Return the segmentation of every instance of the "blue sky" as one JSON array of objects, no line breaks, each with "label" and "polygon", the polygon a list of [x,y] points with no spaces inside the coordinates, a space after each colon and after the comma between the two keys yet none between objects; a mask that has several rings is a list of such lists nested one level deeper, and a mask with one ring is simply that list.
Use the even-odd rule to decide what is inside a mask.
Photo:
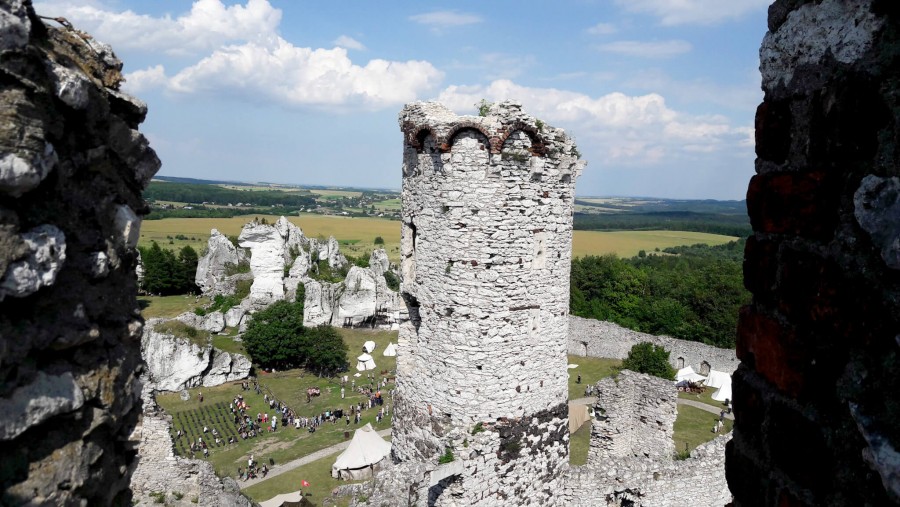
[{"label": "blue sky", "polygon": [[617,195],[686,198],[743,199],[753,168],[753,115],[761,97],[757,50],[766,29],[767,0],[529,0],[487,2],[223,0],[50,0],[34,2],[39,15],[67,17],[75,26],[112,45],[125,64],[126,90],[148,102],[150,113],[141,128],[162,159],[161,175],[231,180],[389,188],[399,188],[402,138],[395,118],[405,102],[438,99],[460,114],[474,114],[477,101],[520,100],[531,114],[574,135],[587,166],[577,185],[577,195]]}]

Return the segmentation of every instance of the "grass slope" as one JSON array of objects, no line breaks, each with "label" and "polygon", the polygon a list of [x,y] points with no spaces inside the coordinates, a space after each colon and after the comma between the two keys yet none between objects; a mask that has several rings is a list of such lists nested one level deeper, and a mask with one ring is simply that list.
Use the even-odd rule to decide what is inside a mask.
[{"label": "grass slope", "polygon": [[[337,424],[326,424],[313,434],[304,429],[280,428],[274,433],[267,432],[256,438],[229,445],[211,447],[209,460],[219,475],[236,476],[238,466],[245,466],[251,452],[259,462],[272,460],[278,465],[343,441],[345,431],[351,431],[358,426],[352,422],[348,427],[344,421]],[[263,402],[263,394],[258,395],[253,391],[243,391],[239,381],[211,388],[190,389],[191,399],[183,402],[177,393],[159,394],[156,401],[173,417],[172,433],[179,429],[187,431],[195,441],[204,424],[228,436],[233,423],[227,406],[237,394],[243,394],[249,406],[248,414],[272,412]],[[347,388],[346,399],[340,399],[340,383],[338,378],[321,378],[301,370],[290,370],[259,375],[259,381],[279,399],[284,401],[301,416],[309,417],[327,410],[348,409],[350,404],[365,401],[364,397]],[[377,346],[373,355],[378,366],[375,372],[378,379],[382,370],[396,370],[396,358],[380,355],[390,341],[396,341],[397,332],[372,332],[364,330],[339,329],[340,333],[348,345],[350,358],[353,366],[365,340],[375,341]],[[376,409],[364,411],[360,427],[369,421],[379,430],[390,427],[390,418],[375,424]],[[306,388],[315,386],[321,389],[322,395],[306,403]],[[187,453],[188,439],[183,437],[176,445],[177,450]],[[384,393],[386,406],[390,405],[388,392],[395,386],[390,383]],[[203,392],[204,401],[199,403],[198,392]],[[208,443],[213,439],[210,434],[203,439]],[[346,373],[353,379],[354,369]],[[358,384],[367,377],[356,378]]]}]

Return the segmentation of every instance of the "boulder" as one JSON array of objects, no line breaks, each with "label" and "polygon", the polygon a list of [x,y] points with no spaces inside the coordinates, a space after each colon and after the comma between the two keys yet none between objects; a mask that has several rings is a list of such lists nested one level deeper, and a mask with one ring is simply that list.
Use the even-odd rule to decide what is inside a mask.
[{"label": "boulder", "polygon": [[238,250],[225,235],[221,234],[217,229],[212,229],[205,253],[198,261],[195,282],[203,293],[214,292],[216,287],[226,278],[226,265],[238,265],[245,257],[240,255]]},{"label": "boulder", "polygon": [[239,305],[229,309],[224,315],[225,323],[226,327],[232,328],[239,326],[243,318],[246,313],[246,309],[243,306]]},{"label": "boulder", "polygon": [[338,300],[343,289],[343,284],[337,284],[325,283],[314,280],[311,280],[305,283],[304,316],[304,326],[315,326],[323,324],[331,324],[333,312]]},{"label": "boulder", "polygon": [[151,319],[144,328],[141,343],[141,351],[153,389],[164,391],[175,391],[198,386],[213,386],[247,377],[250,373],[251,363],[248,358],[240,354],[234,354],[214,349],[211,344],[201,346],[184,339],[160,332],[154,328],[165,319]]},{"label": "boulder", "polygon": [[371,253],[369,261],[369,268],[379,275],[381,275],[390,268],[390,262],[384,249],[376,249]]},{"label": "boulder", "polygon": [[277,228],[271,225],[261,224],[254,221],[244,226],[239,237],[239,243],[241,247],[250,249],[251,253],[250,264],[253,280],[249,297],[252,304],[258,308],[262,308],[276,301],[284,299],[284,288],[283,284],[285,261],[283,239]]},{"label": "boulder", "polygon": [[374,321],[376,314],[376,305],[378,284],[375,276],[383,278],[373,270],[353,266],[347,274],[344,284],[344,289],[334,309],[331,321],[332,325],[347,326],[358,326],[367,320]]},{"label": "boulder", "polygon": [[33,294],[43,287],[52,285],[56,278],[66,259],[66,245],[64,233],[53,225],[45,224],[36,227],[21,235],[26,247],[24,256],[8,265],[5,273],[0,280],[0,302],[7,296],[18,297],[24,297]]}]

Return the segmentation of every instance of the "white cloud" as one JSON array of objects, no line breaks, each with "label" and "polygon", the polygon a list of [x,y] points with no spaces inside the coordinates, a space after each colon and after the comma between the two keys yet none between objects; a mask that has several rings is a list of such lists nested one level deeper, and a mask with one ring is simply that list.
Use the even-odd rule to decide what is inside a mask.
[{"label": "white cloud", "polygon": [[333,41],[334,45],[348,49],[357,50],[365,50],[366,48],[362,43],[351,37],[346,35],[342,35]]},{"label": "white cloud", "polygon": [[66,2],[55,1],[40,3],[35,8],[40,12],[47,12],[66,17],[76,28],[89,32],[100,40],[118,49],[134,49],[149,52],[160,52],[181,56],[201,53],[231,42],[263,40],[274,36],[281,19],[281,11],[271,6],[267,0],[247,0],[246,5],[225,6],[220,0],[196,0],[192,5],[190,12],[174,18],[170,16],[156,17],[136,13],[130,10],[115,12],[90,5],[74,6]]},{"label": "white cloud", "polygon": [[552,88],[536,88],[520,86],[508,80],[497,80],[486,86],[448,86],[436,99],[459,113],[473,113],[476,103],[483,99],[493,102],[510,99],[522,102],[528,112],[557,126],[564,126],[579,138],[582,149],[586,143],[600,160],[591,161],[600,165],[611,163],[619,165],[653,165],[667,159],[701,156],[703,154],[738,149],[746,150],[747,131],[745,126],[735,128],[722,116],[697,117],[678,112],[668,107],[661,95],[654,93],[638,96],[629,96],[617,92],[594,98],[584,94]]},{"label": "white cloud", "polygon": [[168,91],[179,94],[230,95],[253,101],[268,101],[295,107],[312,107],[339,108],[346,106],[361,106],[368,109],[377,109],[397,105],[414,100],[422,93],[434,88],[444,76],[427,61],[411,61],[401,62],[373,59],[364,66],[355,65],[348,57],[345,48],[321,49],[297,47],[278,37],[272,44],[250,43],[223,47],[197,63],[178,72],[174,76],[161,78],[162,68],[153,68],[129,74],[125,77],[139,85],[161,85]]},{"label": "white cloud", "polygon": [[128,93],[139,94],[150,89],[164,87],[167,82],[164,65],[157,65],[149,68],[129,73],[125,76],[126,80],[124,87]]},{"label": "white cloud", "polygon": [[650,58],[667,58],[689,52],[692,48],[691,44],[683,40],[653,41],[637,41],[621,40],[595,46],[601,51],[633,57]]},{"label": "white cloud", "polygon": [[415,22],[429,26],[436,29],[473,24],[480,23],[484,20],[480,16],[466,13],[460,13],[453,11],[434,11],[432,12],[410,16],[409,19]]},{"label": "white cloud", "polygon": [[713,24],[732,19],[736,19],[752,11],[765,10],[772,0],[617,0],[618,5],[631,12],[648,14],[659,18],[661,24],[668,26],[686,24]]},{"label": "white cloud", "polygon": [[617,32],[617,28],[613,24],[600,22],[586,30],[590,35],[609,35]]}]

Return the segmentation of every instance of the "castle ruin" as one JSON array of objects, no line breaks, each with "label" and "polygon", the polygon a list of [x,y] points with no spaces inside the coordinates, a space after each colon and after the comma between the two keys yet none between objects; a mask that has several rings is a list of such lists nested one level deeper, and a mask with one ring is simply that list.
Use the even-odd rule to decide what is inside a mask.
[{"label": "castle ruin", "polygon": [[411,319],[400,328],[397,387],[393,425],[393,452],[399,460],[435,462],[442,456],[454,455],[456,472],[431,489],[435,504],[486,505],[552,505],[552,491],[560,486],[561,469],[568,466],[567,358],[569,282],[574,184],[583,167],[573,141],[563,132],[524,113],[518,104],[507,102],[492,106],[484,117],[458,116],[438,103],[413,103],[400,112],[400,125],[404,135],[401,291]]}]

